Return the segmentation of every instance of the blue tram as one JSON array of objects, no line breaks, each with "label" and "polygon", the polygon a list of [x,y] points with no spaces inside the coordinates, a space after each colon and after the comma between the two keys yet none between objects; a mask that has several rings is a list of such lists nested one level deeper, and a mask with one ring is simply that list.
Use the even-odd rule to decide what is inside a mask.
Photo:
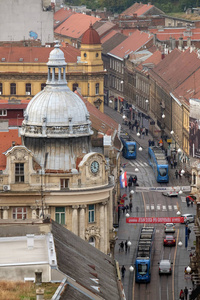
[{"label": "blue tram", "polygon": [[122,154],[124,158],[129,159],[136,159],[137,155],[137,146],[136,142],[131,140],[131,137],[127,134],[124,133],[120,135],[120,139],[121,139],[123,145]]},{"label": "blue tram", "polygon": [[160,183],[168,183],[169,181],[169,173],[168,175],[169,168],[168,163],[166,159],[164,151],[159,147],[155,146],[148,148],[148,161],[154,172],[156,179],[157,182]]},{"label": "blue tram", "polygon": [[137,249],[135,264],[135,282],[138,283],[149,283],[151,279],[151,268],[152,260],[154,252],[154,239],[155,231],[154,227],[143,227],[141,230],[140,236],[138,244]]}]

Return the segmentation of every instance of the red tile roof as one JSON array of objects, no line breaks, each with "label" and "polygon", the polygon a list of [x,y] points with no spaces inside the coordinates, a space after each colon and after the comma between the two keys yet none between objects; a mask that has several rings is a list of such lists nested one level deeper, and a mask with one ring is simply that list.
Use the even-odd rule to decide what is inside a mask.
[{"label": "red tile roof", "polygon": [[123,59],[125,55],[129,54],[132,52],[134,52],[140,50],[140,48],[146,44],[151,40],[153,39],[153,35],[148,35],[150,34],[137,30],[135,32],[120,44],[111,51],[110,52],[109,54],[120,58]]},{"label": "red tile roof", "polygon": [[140,16],[148,12],[153,6],[153,5],[139,3],[135,3],[127,9],[121,13],[121,15],[132,16],[133,14],[137,14],[137,16]]},{"label": "red tile roof", "polygon": [[54,32],[58,34],[62,34],[63,36],[67,36],[73,38],[77,38],[81,37],[84,32],[89,28],[90,24],[94,24],[96,22],[100,20],[100,19],[95,17],[83,14],[78,13],[72,15],[59,26],[56,28]]},{"label": "red tile roof", "polygon": [[[9,47],[0,47],[0,63],[8,62],[10,63],[14,62],[25,63],[48,63],[49,53],[55,48],[51,47],[15,47],[11,46]],[[67,43],[65,47],[61,47],[61,49],[64,53],[66,62],[76,62],[77,60],[77,56],[80,56],[80,50],[77,49],[68,44]]]},{"label": "red tile roof", "polygon": [[61,9],[55,12],[54,15],[54,25],[57,26],[66,19],[72,14],[74,13],[71,9],[63,8],[61,8]]},{"label": "red tile roof", "polygon": [[116,34],[119,33],[115,30],[113,30],[111,31],[103,37],[102,36],[101,40],[102,45],[104,43]]},{"label": "red tile roof", "polygon": [[188,30],[189,29],[183,28],[167,28],[159,29],[155,28],[153,29],[149,29],[149,32],[155,34],[156,34],[157,39],[161,41],[166,41],[170,39],[170,37],[175,38],[173,39],[178,40],[181,36],[183,39],[183,41],[187,41],[188,37],[191,37],[191,40],[200,40],[200,28],[192,28]]},{"label": "red tile roof", "polygon": [[161,51],[158,50],[156,51],[147,59],[136,67],[136,69],[139,69],[137,70],[141,71],[143,70],[143,66],[146,65],[150,64],[156,66],[162,59],[162,55]]},{"label": "red tile roof", "polygon": [[12,146],[12,142],[15,142],[15,145],[20,145],[22,144],[21,137],[19,137],[18,129],[10,129],[9,132],[0,132],[0,141],[1,139],[0,148],[0,170],[4,170],[6,167],[6,157],[3,153],[7,150]]}]

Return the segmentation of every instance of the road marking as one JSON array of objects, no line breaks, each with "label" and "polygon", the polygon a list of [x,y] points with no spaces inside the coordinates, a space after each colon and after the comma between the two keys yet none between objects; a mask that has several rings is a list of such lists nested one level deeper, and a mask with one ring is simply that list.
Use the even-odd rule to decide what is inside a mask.
[{"label": "road marking", "polygon": [[155,209],[154,205],[151,205],[151,210],[154,210]]},{"label": "road marking", "polygon": [[167,209],[165,205],[162,206],[163,211],[166,211]]},{"label": "road marking", "polygon": [[150,207],[147,203],[146,208],[146,210],[150,210]]},{"label": "road marking", "polygon": [[168,205],[168,208],[171,212],[172,208],[172,205]]},{"label": "road marking", "polygon": [[177,210],[178,209],[176,204],[175,206],[174,204],[174,210]]},{"label": "road marking", "polygon": [[159,203],[157,206],[157,210],[160,210],[161,209],[161,205]]}]

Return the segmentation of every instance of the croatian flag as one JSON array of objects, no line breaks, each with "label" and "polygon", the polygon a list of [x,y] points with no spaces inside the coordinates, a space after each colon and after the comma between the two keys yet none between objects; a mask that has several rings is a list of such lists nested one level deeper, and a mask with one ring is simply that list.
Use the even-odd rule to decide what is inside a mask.
[{"label": "croatian flag", "polygon": [[123,188],[127,187],[127,172],[125,172],[121,175],[120,176],[120,184],[121,188]]}]

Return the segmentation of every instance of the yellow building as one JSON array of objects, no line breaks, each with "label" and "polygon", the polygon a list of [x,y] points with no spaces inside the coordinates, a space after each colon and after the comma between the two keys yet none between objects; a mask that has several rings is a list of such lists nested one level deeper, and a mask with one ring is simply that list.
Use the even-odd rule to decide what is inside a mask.
[{"label": "yellow building", "polygon": [[[30,99],[43,89],[46,85],[46,73],[47,69],[46,65],[49,55],[53,48],[49,47],[16,47],[12,45],[8,47],[0,47],[0,94],[2,99]],[[103,102],[104,98],[103,89],[104,77],[103,62],[101,56],[101,52],[102,50],[98,33],[91,27],[83,34],[81,49],[79,50],[67,44],[66,43],[62,49],[67,63],[66,70],[66,77],[69,87],[73,92],[77,89],[82,95],[103,112]],[[55,77],[59,76],[56,72]]]}]

